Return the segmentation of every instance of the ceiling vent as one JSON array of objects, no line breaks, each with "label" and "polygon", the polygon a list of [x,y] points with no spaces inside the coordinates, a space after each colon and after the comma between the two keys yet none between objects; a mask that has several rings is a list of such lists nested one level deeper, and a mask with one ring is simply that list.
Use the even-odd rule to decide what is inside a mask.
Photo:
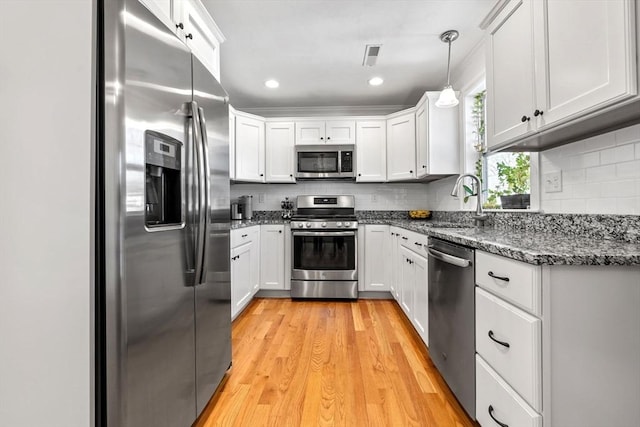
[{"label": "ceiling vent", "polygon": [[363,63],[363,66],[373,66],[376,64],[379,53],[382,45],[366,45]]}]

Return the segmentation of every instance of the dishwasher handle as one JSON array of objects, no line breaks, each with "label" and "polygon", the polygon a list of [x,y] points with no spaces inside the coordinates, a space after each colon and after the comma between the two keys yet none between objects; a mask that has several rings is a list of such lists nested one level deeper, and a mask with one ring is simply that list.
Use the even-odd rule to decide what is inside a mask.
[{"label": "dishwasher handle", "polygon": [[442,252],[437,250],[433,246],[429,246],[428,251],[429,251],[429,255],[433,257],[438,260],[460,267],[469,267],[472,263],[466,259],[453,256]]}]

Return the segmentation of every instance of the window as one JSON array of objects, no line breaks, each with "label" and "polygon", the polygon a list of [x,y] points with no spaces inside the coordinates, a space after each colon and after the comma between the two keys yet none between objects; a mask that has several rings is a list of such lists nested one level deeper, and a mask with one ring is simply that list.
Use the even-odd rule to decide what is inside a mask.
[{"label": "window", "polygon": [[[480,179],[482,183],[481,193],[484,209],[529,209],[531,205],[531,179],[530,181],[532,154],[527,152],[513,153],[486,153],[486,134],[485,130],[486,116],[486,90],[483,83],[476,87],[466,99],[467,108],[466,133],[467,146],[471,148],[467,150],[466,160],[467,170],[472,170]],[[467,186],[465,190],[468,195],[478,192],[475,188]]]}]

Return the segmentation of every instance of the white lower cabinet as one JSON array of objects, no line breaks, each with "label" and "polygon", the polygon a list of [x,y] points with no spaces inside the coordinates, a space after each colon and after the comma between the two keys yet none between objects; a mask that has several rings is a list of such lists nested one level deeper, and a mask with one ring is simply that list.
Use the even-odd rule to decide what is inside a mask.
[{"label": "white lower cabinet", "polygon": [[278,224],[276,225],[261,225],[261,234],[260,243],[261,247],[260,262],[260,289],[273,290],[285,290],[285,270],[285,242],[287,235],[284,224]]},{"label": "white lower cabinet", "polygon": [[364,257],[362,270],[364,274],[364,278],[363,291],[390,291],[390,264],[388,261],[388,255],[390,251],[389,225],[364,225],[364,242],[359,241],[360,246],[364,245]]},{"label": "white lower cabinet", "polygon": [[400,268],[402,264],[401,262],[400,247],[400,228],[391,226],[390,229],[390,260],[387,260],[391,267],[390,276],[390,283],[389,290],[396,301],[400,302],[400,294],[401,284],[400,280],[401,274]]},{"label": "white lower cabinet", "polygon": [[428,346],[428,259],[421,256],[414,256],[412,265],[414,270],[414,306],[412,322],[425,344]]},{"label": "white lower cabinet", "polygon": [[502,425],[524,427],[542,427],[542,416],[535,411],[480,357],[476,354],[476,420],[483,426],[498,426]]},{"label": "white lower cabinet", "polygon": [[541,411],[542,402],[541,389],[541,320],[488,293],[480,288],[476,288],[476,351],[485,360],[536,410]]},{"label": "white lower cabinet", "polygon": [[247,305],[258,290],[260,281],[260,226],[254,226],[250,227],[231,230],[231,315],[232,319],[236,317]]},{"label": "white lower cabinet", "polygon": [[415,273],[412,263],[413,263],[414,254],[409,250],[403,246],[400,248],[401,260],[401,280],[402,284],[400,292],[400,304],[407,317],[411,320],[413,319],[414,299]]}]

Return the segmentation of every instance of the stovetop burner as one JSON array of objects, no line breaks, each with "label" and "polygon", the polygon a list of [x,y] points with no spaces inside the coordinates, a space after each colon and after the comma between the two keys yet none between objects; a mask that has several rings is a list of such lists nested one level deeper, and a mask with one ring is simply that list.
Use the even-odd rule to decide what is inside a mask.
[{"label": "stovetop burner", "polygon": [[292,216],[292,221],[300,220],[311,221],[353,221],[357,220],[356,215],[303,215],[297,214]]}]

